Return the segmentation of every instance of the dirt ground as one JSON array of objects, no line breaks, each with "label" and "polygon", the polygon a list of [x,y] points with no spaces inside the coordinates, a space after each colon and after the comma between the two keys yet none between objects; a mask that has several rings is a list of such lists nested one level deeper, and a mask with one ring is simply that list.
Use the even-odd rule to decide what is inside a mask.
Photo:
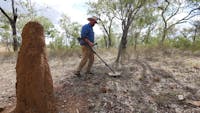
[{"label": "dirt ground", "polygon": [[[163,52],[156,52],[149,54],[148,52],[141,54],[137,59],[133,56],[118,69],[123,72],[120,77],[111,77],[106,74],[110,71],[96,58],[92,71],[95,73],[89,76],[84,75],[83,77],[79,78],[74,75],[73,72],[80,60],[79,54],[69,57],[62,55],[58,57],[54,56],[49,56],[49,62],[54,82],[55,94],[57,102],[56,104],[60,112],[61,113],[200,113],[200,107],[187,103],[187,100],[196,101],[200,101],[200,55],[196,54],[194,55],[189,52],[175,51],[168,50]],[[15,91],[16,73],[15,75],[16,56],[0,55],[0,112],[15,104]],[[111,53],[107,52],[100,55],[111,65],[115,58]],[[7,113],[5,111],[1,113]],[[180,96],[184,99],[179,98]]]}]

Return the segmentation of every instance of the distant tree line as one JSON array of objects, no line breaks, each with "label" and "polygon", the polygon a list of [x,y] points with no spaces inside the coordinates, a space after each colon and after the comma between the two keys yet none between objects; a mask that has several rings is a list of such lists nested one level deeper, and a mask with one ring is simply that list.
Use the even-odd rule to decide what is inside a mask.
[{"label": "distant tree line", "polygon": [[[118,62],[122,59],[122,55],[127,55],[126,48],[131,46],[135,51],[139,45],[144,46],[157,46],[161,47],[167,46],[179,48],[183,49],[187,49],[200,50],[200,1],[198,0],[98,0],[96,1],[91,1],[86,3],[88,7],[88,14],[97,16],[99,19],[99,25],[104,34],[98,35],[97,38],[98,46],[108,48],[113,47],[118,48],[118,53],[117,57],[116,62]],[[65,14],[62,15],[59,21],[59,25],[55,26],[49,19],[43,16],[39,16],[38,13],[39,12],[36,8],[34,3],[29,0],[25,1],[21,0],[17,1],[12,0],[11,3],[12,8],[10,12],[5,10],[0,7],[1,11],[0,26],[0,37],[1,43],[5,45],[10,51],[11,43],[15,52],[20,45],[21,39],[20,34],[21,30],[25,23],[31,20],[37,20],[44,26],[45,30],[45,34],[48,39],[49,44],[48,46],[53,50],[67,48],[74,48],[79,45],[76,39],[80,34],[81,26],[78,22],[74,22]],[[21,13],[17,10],[19,7],[24,9],[27,13]],[[9,2],[5,0],[4,2]]]}]

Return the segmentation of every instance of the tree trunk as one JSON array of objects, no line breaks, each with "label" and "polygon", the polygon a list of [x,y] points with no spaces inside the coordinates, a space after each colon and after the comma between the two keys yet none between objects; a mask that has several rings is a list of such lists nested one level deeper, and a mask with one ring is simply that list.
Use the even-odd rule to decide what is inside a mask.
[{"label": "tree trunk", "polygon": [[6,47],[9,53],[10,52],[11,52],[9,45],[9,41],[7,39],[6,43]]},{"label": "tree trunk", "polygon": [[147,34],[144,40],[144,43],[147,44],[149,43],[149,39],[151,31],[151,28],[149,26],[147,33]]},{"label": "tree trunk", "polygon": [[137,48],[137,38],[138,38],[136,34],[135,39],[134,49],[136,52]]},{"label": "tree trunk", "polygon": [[114,17],[110,18],[110,24],[108,30],[108,35],[107,33],[108,37],[108,48],[112,46],[112,41],[111,37],[112,31],[112,27],[113,19],[116,17],[112,16]]},{"label": "tree trunk", "polygon": [[54,103],[53,84],[53,83],[45,51],[45,42],[44,31],[43,26],[36,22],[28,22],[23,29],[22,34],[22,43],[18,56],[16,68],[17,77],[16,90],[17,103],[15,108],[14,113],[57,113],[56,107]]},{"label": "tree trunk", "polygon": [[10,23],[10,25],[12,29],[13,43],[13,50],[16,51],[18,50],[18,43],[17,38],[16,25],[17,17],[18,19],[17,13],[17,9],[15,9],[14,0],[10,1],[12,2],[12,10],[13,18],[9,17],[7,13],[0,7],[0,11],[6,16]]},{"label": "tree trunk", "polygon": [[109,34],[108,39],[108,48],[112,46],[111,34]]},{"label": "tree trunk", "polygon": [[162,38],[160,42],[160,46],[163,46],[166,36],[167,30],[165,28],[163,31]]},{"label": "tree trunk", "polygon": [[18,51],[18,44],[17,37],[16,26],[16,22],[11,22],[12,31],[13,41],[13,49],[14,51]]},{"label": "tree trunk", "polygon": [[103,36],[104,38],[105,47],[108,48],[108,43],[105,35]]},{"label": "tree trunk", "polygon": [[120,46],[119,46],[117,58],[115,62],[118,63],[119,63],[121,55],[123,54],[121,53],[125,53],[126,50],[127,40],[128,28],[127,28],[123,30],[123,34],[120,42]]},{"label": "tree trunk", "polygon": [[120,45],[119,46],[117,58],[115,62],[118,63],[119,63],[120,57],[121,57],[122,49],[122,39],[121,37]]},{"label": "tree trunk", "polygon": [[196,39],[197,31],[197,27],[196,27],[194,36],[193,37],[193,45],[195,43]]}]

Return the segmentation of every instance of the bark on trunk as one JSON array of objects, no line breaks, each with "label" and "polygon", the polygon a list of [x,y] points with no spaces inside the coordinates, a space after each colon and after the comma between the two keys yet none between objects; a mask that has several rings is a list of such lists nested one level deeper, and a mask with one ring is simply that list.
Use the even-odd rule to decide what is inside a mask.
[{"label": "bark on trunk", "polygon": [[115,62],[118,63],[119,63],[120,57],[121,57],[122,49],[122,39],[121,39],[119,47],[118,52],[117,58]]},{"label": "bark on trunk", "polygon": [[10,1],[12,2],[12,11],[13,17],[12,18],[9,16],[8,15],[0,6],[0,11],[4,14],[9,21],[10,23],[10,25],[12,29],[13,43],[13,50],[16,51],[18,50],[18,43],[17,39],[16,24],[18,16],[17,13],[17,7],[15,10],[15,7],[14,0]]},{"label": "bark on trunk", "polygon": [[112,46],[112,42],[111,37],[110,35],[112,34],[109,34],[108,39],[108,48]]},{"label": "bark on trunk", "polygon": [[121,53],[125,53],[126,49],[127,41],[128,27],[127,29],[123,30],[123,34],[120,42],[120,46],[119,46],[117,58],[115,62],[118,63],[119,63],[121,55],[123,54]]},{"label": "bark on trunk", "polygon": [[108,43],[105,35],[104,37],[103,35],[104,39],[105,47],[108,48]]},{"label": "bark on trunk", "polygon": [[136,52],[137,48],[137,38],[138,38],[136,34],[135,40],[134,49]]},{"label": "bark on trunk", "polygon": [[162,38],[160,44],[160,46],[163,46],[166,36],[167,30],[165,28],[163,31]]},{"label": "bark on trunk", "polygon": [[193,37],[193,45],[195,43],[196,39],[197,31],[197,27],[195,30],[195,33]]},{"label": "bark on trunk", "polygon": [[56,108],[54,103],[53,88],[53,83],[51,75],[49,66],[47,61],[47,57],[45,51],[45,44],[44,31],[43,26],[36,22],[28,22],[23,29],[22,34],[22,44],[19,52],[18,57],[16,68],[17,77],[16,90],[17,103],[15,108],[14,113],[57,113]]},{"label": "bark on trunk", "polygon": [[16,24],[17,23],[13,22],[11,24],[12,29],[13,43],[13,50],[16,51],[18,50],[18,46],[17,35],[16,28]]},{"label": "bark on trunk", "polygon": [[151,32],[151,27],[149,27],[148,30],[147,34],[144,40],[144,43],[147,44],[149,43],[149,39]]}]

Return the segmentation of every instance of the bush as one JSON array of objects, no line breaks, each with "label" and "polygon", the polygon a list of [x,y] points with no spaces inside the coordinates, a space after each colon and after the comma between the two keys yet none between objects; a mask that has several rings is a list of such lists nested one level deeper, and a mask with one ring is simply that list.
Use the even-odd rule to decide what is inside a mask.
[{"label": "bush", "polygon": [[191,50],[194,51],[200,50],[200,40],[196,40],[193,44],[192,42]]},{"label": "bush", "polygon": [[189,39],[182,37],[177,37],[175,40],[174,38],[173,47],[181,49],[190,49],[192,45],[192,43]]}]

